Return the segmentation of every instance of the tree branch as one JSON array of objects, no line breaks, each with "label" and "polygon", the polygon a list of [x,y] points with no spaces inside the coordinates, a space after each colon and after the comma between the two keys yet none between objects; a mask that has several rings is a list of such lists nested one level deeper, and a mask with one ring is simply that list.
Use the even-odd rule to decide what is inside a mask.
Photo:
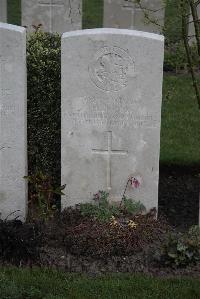
[{"label": "tree branch", "polygon": [[200,91],[199,89],[197,80],[193,66],[193,62],[192,58],[191,51],[188,40],[188,19],[187,15],[188,5],[187,0],[182,0],[181,2],[182,10],[181,15],[182,13],[182,34],[185,48],[188,61],[188,64],[192,78],[193,84],[195,91],[199,108],[200,110]]}]

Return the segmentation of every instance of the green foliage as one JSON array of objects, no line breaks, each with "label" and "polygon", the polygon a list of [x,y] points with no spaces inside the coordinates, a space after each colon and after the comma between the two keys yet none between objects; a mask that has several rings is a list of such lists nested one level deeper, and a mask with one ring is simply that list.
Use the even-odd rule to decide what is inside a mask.
[{"label": "green foliage", "polygon": [[171,44],[165,48],[165,58],[164,65],[168,67],[171,70],[173,70],[177,72],[180,70],[184,69],[186,70],[187,63],[187,59],[183,42],[179,42],[175,44]]},{"label": "green foliage", "polygon": [[181,18],[180,11],[180,1],[182,0],[175,0],[177,1],[171,0],[165,0],[166,5],[165,14],[165,24],[164,28],[166,41],[167,45],[169,43],[174,43],[179,42],[182,38]]},{"label": "green foliage", "polygon": [[131,199],[129,199],[125,197],[124,196],[123,203],[123,209],[129,214],[134,215],[144,212],[146,209],[144,205],[140,202],[138,200],[138,202]]},{"label": "green foliage", "polygon": [[21,23],[21,0],[7,0],[7,9],[8,23],[10,24],[19,25],[20,27]]},{"label": "green foliage", "polygon": [[63,195],[65,194],[61,191],[65,189],[65,185],[58,187],[54,188],[54,186],[52,185],[50,177],[49,177],[45,175],[40,171],[35,174],[36,175],[27,176],[23,177],[29,182],[29,194],[29,215],[30,215],[36,211],[37,211],[37,215],[38,217],[46,220],[47,219],[53,215],[57,209],[56,204],[56,200],[54,196],[55,195]]},{"label": "green foliage", "polygon": [[[176,43],[172,43],[165,47],[165,57],[164,64],[165,68],[170,70],[171,72],[172,70],[175,71],[177,73],[183,71],[188,72],[187,66],[188,64],[188,62],[186,54],[184,45],[182,41],[180,41]],[[193,63],[193,66],[196,67],[197,70],[199,66],[199,59],[197,49],[197,47],[194,43],[191,47],[191,51]]]},{"label": "green foliage", "polygon": [[80,210],[82,215],[86,217],[92,217],[100,221],[109,221],[112,216],[117,216],[120,214],[120,210],[119,209],[116,205],[109,203],[108,196],[109,198],[109,193],[108,193],[104,191],[99,191],[98,193],[94,195],[94,197],[95,203],[90,203],[80,204]]},{"label": "green foliage", "polygon": [[112,216],[118,216],[123,213],[127,214],[134,215],[138,214],[145,210],[145,209],[144,205],[139,202],[134,201],[131,199],[127,199],[125,196],[122,203],[120,206],[115,203],[110,203],[109,200],[109,193],[108,193],[104,191],[100,191],[96,194],[95,194],[93,199],[95,203],[88,203],[80,204],[80,210],[82,215],[86,217],[92,217],[98,220],[103,221],[108,221],[110,220]]},{"label": "green foliage", "polygon": [[198,261],[200,260],[200,229],[198,226],[194,226],[189,229],[189,231],[183,234],[182,233],[176,234],[174,233],[170,234],[166,243],[164,246],[163,253],[163,259],[165,264],[178,267],[182,266],[186,266],[190,264],[194,264]]},{"label": "green foliage", "polygon": [[96,28],[102,27],[103,23],[103,0],[83,0],[82,4],[83,8],[83,22],[82,20],[83,29]]},{"label": "green foliage", "polygon": [[60,185],[60,138],[61,98],[61,43],[60,36],[56,34],[55,35],[39,31],[28,36],[27,45],[27,58],[28,102],[28,144],[29,174],[35,173],[39,170],[49,175],[57,185]]}]

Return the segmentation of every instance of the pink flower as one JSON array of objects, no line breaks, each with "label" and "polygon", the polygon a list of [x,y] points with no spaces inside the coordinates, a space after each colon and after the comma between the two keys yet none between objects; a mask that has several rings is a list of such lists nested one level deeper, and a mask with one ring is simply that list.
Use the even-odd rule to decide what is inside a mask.
[{"label": "pink flower", "polygon": [[133,177],[130,178],[131,187],[135,189],[136,189],[140,187],[140,182],[137,178]]},{"label": "pink flower", "polygon": [[92,198],[96,201],[100,200],[100,193],[99,192],[95,194],[94,193],[94,198]]}]

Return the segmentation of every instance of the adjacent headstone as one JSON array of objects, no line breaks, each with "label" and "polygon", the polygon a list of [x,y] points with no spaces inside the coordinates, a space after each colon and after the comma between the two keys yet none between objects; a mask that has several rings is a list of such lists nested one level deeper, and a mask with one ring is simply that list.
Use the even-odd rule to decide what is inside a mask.
[{"label": "adjacent headstone", "polygon": [[7,22],[7,0],[0,0],[0,22]]},{"label": "adjacent headstone", "polygon": [[[195,29],[193,19],[192,14],[190,14],[190,18],[189,33],[189,40],[190,44],[195,43],[196,43],[195,33]],[[197,10],[199,21],[200,23],[200,2],[197,6]]]},{"label": "adjacent headstone", "polygon": [[199,217],[198,221],[199,219],[198,224],[200,228],[200,192],[199,194]]},{"label": "adjacent headstone", "polygon": [[64,33],[62,40],[62,144],[61,150],[62,172],[62,183],[66,185],[65,195],[62,203],[63,207],[89,201],[98,190],[108,190],[111,200],[120,202],[127,182],[130,177],[136,180],[135,189],[129,184],[126,195],[142,202],[148,208],[157,207],[158,199],[159,155],[161,109],[162,89],[162,73],[164,45],[163,36],[131,30],[109,29],[95,29]]},{"label": "adjacent headstone", "polygon": [[[139,5],[134,3],[134,1],[126,0],[104,0],[104,28],[117,28],[132,29],[156,33],[162,33],[162,27],[164,23],[164,17],[165,11],[164,6],[162,0],[141,0],[141,4],[142,10]],[[149,20],[145,18],[145,14],[148,16]]]},{"label": "adjacent headstone", "polygon": [[73,30],[82,29],[82,0],[22,0],[22,26],[26,26],[29,31],[35,30],[34,29],[33,25],[37,27],[38,25],[42,24],[42,30],[49,32],[57,32],[61,34],[64,32]]},{"label": "adjacent headstone", "polygon": [[8,24],[0,23],[0,217],[4,218],[10,215],[9,219],[13,217],[19,216],[24,219],[26,212],[26,192],[27,190],[25,181],[23,177],[25,176],[27,171],[26,146],[26,33],[24,28]]}]

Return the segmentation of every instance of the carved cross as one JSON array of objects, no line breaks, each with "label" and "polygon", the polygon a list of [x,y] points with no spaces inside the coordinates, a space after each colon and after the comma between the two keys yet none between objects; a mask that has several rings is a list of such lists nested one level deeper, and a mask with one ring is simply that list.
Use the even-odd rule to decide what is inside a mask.
[{"label": "carved cross", "polygon": [[50,32],[54,31],[53,30],[53,8],[56,7],[63,7],[64,5],[64,1],[62,0],[57,1],[55,0],[39,0],[38,3],[39,6],[47,7],[49,9],[50,25]]},{"label": "carved cross", "polygon": [[112,172],[111,171],[111,159],[112,155],[123,155],[123,156],[128,154],[128,151],[120,150],[113,150],[112,147],[112,133],[113,132],[109,131],[107,133],[107,149],[92,149],[92,150],[94,154],[105,155],[107,156],[107,189],[110,190],[112,189],[112,185],[111,176]]},{"label": "carved cross", "polygon": [[134,28],[135,17],[136,11],[141,11],[141,9],[136,5],[138,4],[128,3],[124,3],[126,4],[122,5],[122,9],[125,10],[131,11],[131,17],[132,15],[131,22],[131,29],[135,29]]}]

